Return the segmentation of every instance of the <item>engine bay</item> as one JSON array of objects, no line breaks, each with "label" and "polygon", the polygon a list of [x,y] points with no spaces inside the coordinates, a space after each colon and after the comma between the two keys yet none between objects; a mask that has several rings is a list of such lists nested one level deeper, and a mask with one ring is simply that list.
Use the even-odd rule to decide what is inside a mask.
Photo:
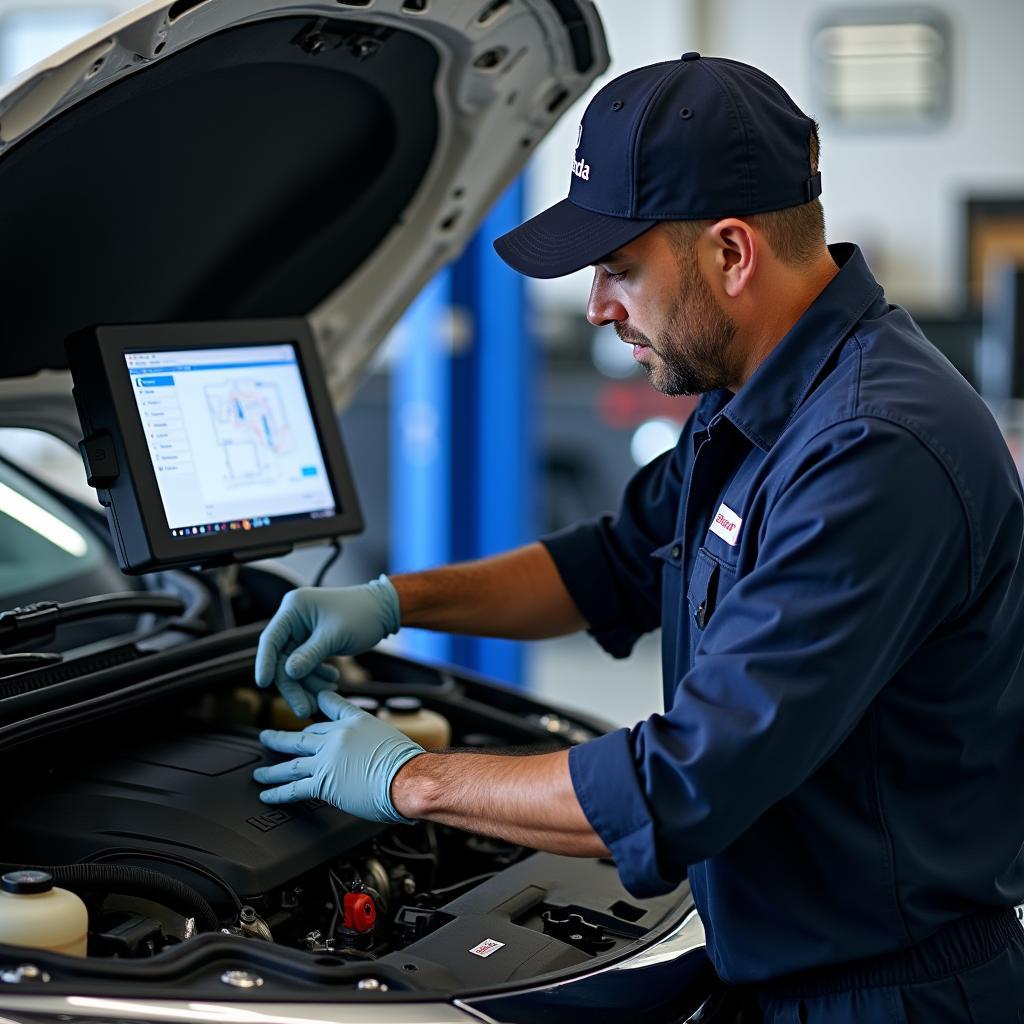
[{"label": "engine bay", "polygon": [[[302,727],[282,721],[281,699],[234,672],[189,697],[156,707],[143,728],[137,715],[68,734],[55,758],[7,803],[2,869],[39,868],[52,873],[55,884],[78,894],[89,908],[88,961],[158,961],[210,934],[312,956],[318,965],[369,965],[407,980],[410,988],[433,991],[476,988],[578,967],[636,944],[680,908],[680,893],[639,901],[623,890],[612,862],[554,856],[431,823],[389,827],[363,821],[316,800],[276,807],[263,804],[251,771],[278,758],[258,742],[261,727]],[[557,749],[595,735],[595,725],[554,712],[512,691],[376,652],[344,666],[343,695],[371,701],[410,696],[450,721],[454,748],[516,753]]]}]

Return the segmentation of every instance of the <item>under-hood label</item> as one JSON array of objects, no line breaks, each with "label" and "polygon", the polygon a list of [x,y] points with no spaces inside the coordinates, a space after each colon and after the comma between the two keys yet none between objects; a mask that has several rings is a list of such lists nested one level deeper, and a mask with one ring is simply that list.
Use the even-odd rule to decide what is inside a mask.
[{"label": "under-hood label", "polygon": [[472,954],[484,958],[489,956],[505,945],[505,943],[492,939],[488,938],[468,951]]}]

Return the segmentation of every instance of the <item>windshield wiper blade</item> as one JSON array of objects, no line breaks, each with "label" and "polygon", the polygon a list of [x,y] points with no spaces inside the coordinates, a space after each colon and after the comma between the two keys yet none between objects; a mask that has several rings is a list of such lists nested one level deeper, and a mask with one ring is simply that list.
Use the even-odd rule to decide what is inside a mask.
[{"label": "windshield wiper blade", "polygon": [[[0,654],[0,678],[4,678],[40,668],[61,663],[63,659],[62,654],[45,652],[31,652],[33,653]],[[0,690],[0,695],[5,695]]]},{"label": "windshield wiper blade", "polygon": [[124,615],[154,614],[171,617],[181,615],[186,611],[186,602],[177,596],[140,592],[100,595],[68,602],[40,602],[0,612],[0,652],[29,642],[46,643],[53,639],[59,625],[95,618]]}]

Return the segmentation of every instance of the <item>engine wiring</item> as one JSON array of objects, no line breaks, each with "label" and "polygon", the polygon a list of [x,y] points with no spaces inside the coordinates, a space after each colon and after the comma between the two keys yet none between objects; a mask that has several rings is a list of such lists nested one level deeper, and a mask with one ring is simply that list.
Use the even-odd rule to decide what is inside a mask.
[{"label": "engine wiring", "polygon": [[339,886],[343,885],[332,870],[328,869],[328,878],[334,901],[334,909],[330,925],[329,933],[329,937],[335,936],[342,903],[342,899],[339,893]]},{"label": "engine wiring", "polygon": [[418,894],[418,900],[435,900],[439,897],[463,890],[467,890],[496,876],[499,871],[492,871],[465,879],[445,887],[425,891]]},{"label": "engine wiring", "polygon": [[[359,881],[352,885],[348,885],[339,878],[333,869],[328,868],[328,879],[333,899],[333,911],[328,938],[332,939],[336,937],[343,900],[340,891],[349,892],[357,891],[366,893],[379,905],[382,901],[381,894],[373,887]],[[334,952],[347,957],[364,960],[377,960],[377,955],[367,950],[362,950],[351,946],[335,947]]]},{"label": "engine wiring", "polygon": [[141,859],[174,864],[198,875],[213,883],[226,893],[235,906],[236,910],[240,911],[244,904],[237,892],[223,879],[200,864],[186,857],[165,852],[159,852],[127,848],[108,848],[99,851],[81,860],[80,863],[99,863],[122,859]]}]

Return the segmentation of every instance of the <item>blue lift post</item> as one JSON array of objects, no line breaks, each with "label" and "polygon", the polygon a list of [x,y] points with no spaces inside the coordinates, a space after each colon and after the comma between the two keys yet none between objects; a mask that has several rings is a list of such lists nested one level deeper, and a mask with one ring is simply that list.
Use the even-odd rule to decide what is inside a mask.
[{"label": "blue lift post", "polygon": [[[522,544],[536,537],[536,353],[529,332],[523,279],[499,260],[491,245],[494,238],[522,222],[523,182],[519,178],[497,203],[460,259],[432,280],[402,321],[402,354],[392,367],[391,414],[391,571],[402,572],[490,555]],[[518,642],[404,631],[400,636],[406,649],[424,657],[451,662],[510,683],[523,683],[523,648]]]}]

